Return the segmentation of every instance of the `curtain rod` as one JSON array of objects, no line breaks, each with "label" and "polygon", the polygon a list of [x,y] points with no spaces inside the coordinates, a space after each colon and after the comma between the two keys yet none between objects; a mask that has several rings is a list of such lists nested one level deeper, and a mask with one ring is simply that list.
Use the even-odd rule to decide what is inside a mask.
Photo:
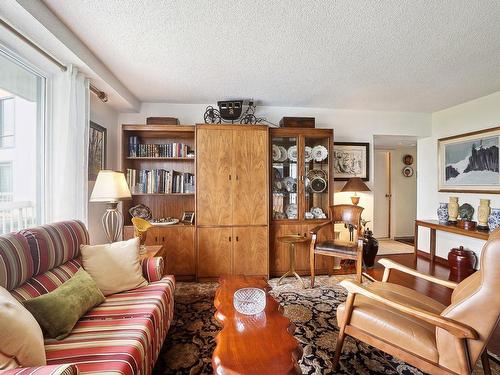
[{"label": "curtain rod", "polygon": [[0,24],[3,26],[20,39],[30,46],[49,60],[56,65],[62,70],[60,71],[66,71],[67,67],[41,48],[36,44],[7,23],[2,19],[0,19]]},{"label": "curtain rod", "polygon": [[[32,41],[2,19],[0,17],[0,24],[20,39],[31,47],[50,61],[60,68],[61,71],[67,71],[67,67],[47,52]],[[90,89],[101,101],[106,102],[109,100],[105,92],[101,91],[91,84],[90,85]]]}]

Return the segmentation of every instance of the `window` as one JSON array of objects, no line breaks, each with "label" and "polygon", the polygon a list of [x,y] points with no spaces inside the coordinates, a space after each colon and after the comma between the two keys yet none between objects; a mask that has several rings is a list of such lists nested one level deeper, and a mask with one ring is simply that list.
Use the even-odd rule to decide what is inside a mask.
[{"label": "window", "polygon": [[14,131],[15,103],[15,97],[7,97],[0,99],[0,148],[13,147],[14,145]]},{"label": "window", "polygon": [[45,99],[46,79],[33,68],[8,52],[0,49],[0,233],[16,231],[42,222],[43,212],[44,135]]}]

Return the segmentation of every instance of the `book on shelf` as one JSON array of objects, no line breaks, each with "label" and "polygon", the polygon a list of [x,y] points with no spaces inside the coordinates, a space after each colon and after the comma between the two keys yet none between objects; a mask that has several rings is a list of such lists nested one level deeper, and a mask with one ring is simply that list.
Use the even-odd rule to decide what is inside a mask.
[{"label": "book on shelf", "polygon": [[140,143],[139,137],[135,136],[129,136],[129,157],[151,157],[166,158],[170,157],[174,158],[181,157],[188,157],[186,158],[194,157],[194,150],[190,149],[189,145],[175,142],[171,143],[161,144],[148,144]]},{"label": "book on shelf", "polygon": [[195,189],[195,178],[194,174],[186,172],[179,172],[174,170],[156,169],[147,170],[127,169],[126,174],[126,179],[130,190],[132,194],[161,194],[184,193],[194,193]]}]

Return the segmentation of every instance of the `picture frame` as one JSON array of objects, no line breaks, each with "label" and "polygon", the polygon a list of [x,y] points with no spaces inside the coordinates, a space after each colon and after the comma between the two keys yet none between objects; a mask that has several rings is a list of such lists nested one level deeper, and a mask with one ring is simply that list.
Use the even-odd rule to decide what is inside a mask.
[{"label": "picture frame", "polygon": [[98,172],[106,168],[107,135],[107,129],[99,124],[90,121],[89,133],[88,156],[88,181],[95,181],[97,177]]},{"label": "picture frame", "polygon": [[361,142],[335,142],[333,152],[333,165],[334,181],[346,181],[353,177],[359,177],[364,181],[369,181],[370,174],[369,163],[370,162],[369,155],[369,150],[370,144]]},{"label": "picture frame", "polygon": [[188,224],[193,225],[194,223],[194,218],[195,214],[194,211],[184,211],[182,216],[181,221],[184,224]]},{"label": "picture frame", "polygon": [[500,174],[499,169],[500,147],[500,126],[493,128],[457,135],[438,139],[438,192],[445,192],[481,193],[500,194]]}]

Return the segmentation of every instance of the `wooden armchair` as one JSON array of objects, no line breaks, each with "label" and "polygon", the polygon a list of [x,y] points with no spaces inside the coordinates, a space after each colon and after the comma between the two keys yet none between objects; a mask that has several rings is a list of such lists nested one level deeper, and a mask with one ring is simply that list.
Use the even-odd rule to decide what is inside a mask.
[{"label": "wooden armchair", "polygon": [[[315,274],[315,255],[317,254],[355,260],[356,264],[356,279],[361,283],[362,275],[362,266],[363,242],[360,238],[361,224],[361,215],[364,208],[354,205],[343,204],[330,206],[330,213],[331,220],[316,227],[310,231],[312,239],[310,245],[311,288],[314,288]],[[343,223],[350,228],[351,237],[351,241],[347,242],[334,239],[334,225],[338,223]],[[325,228],[330,228],[331,232],[331,239],[323,241],[317,241],[318,232]]]},{"label": "wooden armchair", "polygon": [[[338,365],[345,335],[349,335],[401,359],[425,372],[433,374],[471,374],[476,362],[481,358],[485,374],[491,374],[486,348],[500,317],[500,294],[498,290],[500,283],[500,228],[491,234],[489,239],[483,248],[480,261],[480,270],[458,284],[433,277],[386,259],[379,260],[386,267],[382,282],[375,282],[366,287],[355,281],[344,280],[340,283],[349,291],[346,302],[338,307],[337,318],[340,329],[334,360],[334,369]],[[454,290],[450,306],[445,306],[436,301],[409,288],[387,282],[392,269],[413,275]]]}]

